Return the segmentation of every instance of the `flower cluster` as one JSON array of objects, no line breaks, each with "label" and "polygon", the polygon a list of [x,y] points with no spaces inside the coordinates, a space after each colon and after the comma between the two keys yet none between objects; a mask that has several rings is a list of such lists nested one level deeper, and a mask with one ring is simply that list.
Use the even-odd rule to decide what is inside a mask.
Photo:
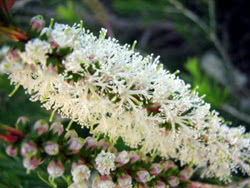
[{"label": "flower cluster", "polygon": [[69,119],[89,128],[94,135],[106,134],[115,142],[120,136],[131,148],[140,148],[143,153],[158,154],[166,159],[173,158],[180,160],[181,165],[192,164],[204,168],[203,175],[211,177],[216,176],[223,179],[231,176],[231,172],[239,168],[244,172],[250,173],[249,166],[246,162],[250,155],[249,139],[243,136],[244,128],[229,128],[223,120],[218,116],[218,112],[210,110],[210,105],[204,102],[202,98],[197,93],[190,90],[190,86],[184,83],[177,75],[165,70],[159,62],[159,57],[155,58],[151,55],[144,57],[137,52],[129,45],[121,45],[114,38],[106,38],[106,30],[102,29],[98,38],[77,23],[71,27],[67,25],[55,23],[52,27],[37,30],[37,37],[26,41],[23,49],[15,49],[15,53],[9,53],[8,73],[12,84],[21,85],[31,96],[31,101],[40,101],[45,109],[56,111],[64,117]]},{"label": "flower cluster", "polygon": [[[156,159],[146,157],[135,151],[129,151],[123,150],[119,152],[115,145],[111,145],[106,137],[98,140],[93,137],[80,138],[74,130],[69,130],[68,132],[60,131],[64,129],[62,123],[56,122],[50,125],[43,120],[36,121],[32,127],[27,121],[21,121],[22,117],[17,122],[18,129],[12,129],[19,133],[18,139],[13,142],[7,142],[6,149],[6,153],[11,157],[18,157],[20,151],[20,155],[23,159],[23,167],[30,171],[35,170],[41,165],[47,164],[47,171],[50,177],[49,179],[51,184],[55,184],[54,179],[66,175],[69,170],[72,181],[68,182],[69,188],[87,188],[91,185],[95,188],[114,188],[153,187],[157,188],[166,187],[173,187],[190,185],[189,180],[193,173],[192,169],[188,167],[181,170],[171,161],[166,161],[160,158]],[[41,129],[44,131],[46,126],[46,130],[41,133]],[[67,170],[67,166],[71,169]]]}]

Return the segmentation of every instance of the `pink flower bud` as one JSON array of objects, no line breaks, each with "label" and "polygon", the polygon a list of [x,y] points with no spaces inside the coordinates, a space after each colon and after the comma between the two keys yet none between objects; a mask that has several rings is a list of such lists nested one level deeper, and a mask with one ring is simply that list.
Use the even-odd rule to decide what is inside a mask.
[{"label": "pink flower bud", "polygon": [[57,143],[51,142],[47,142],[44,147],[45,152],[49,155],[54,156],[52,155],[57,155],[59,152],[59,145]]},{"label": "pink flower bud", "polygon": [[8,62],[12,63],[16,63],[16,62],[20,61],[20,57],[18,53],[15,49],[11,49],[8,53],[6,57],[8,61]]},{"label": "pink flower bud", "polygon": [[98,140],[97,147],[102,150],[107,150],[109,146],[107,142],[103,139],[102,138],[99,142]]},{"label": "pink flower bud", "polygon": [[168,179],[168,181],[171,187],[177,187],[178,186],[180,182],[178,177],[172,176]]},{"label": "pink flower bud", "polygon": [[71,172],[72,174],[74,170],[77,166],[81,165],[85,165],[86,163],[86,162],[82,160],[78,160],[76,163],[75,161],[72,165]]},{"label": "pink flower bud", "polygon": [[176,166],[173,161],[165,161],[167,162],[162,162],[163,170],[164,172],[168,170],[170,168],[176,168]]},{"label": "pink flower bud", "polygon": [[64,172],[64,166],[62,164],[60,160],[52,160],[48,165],[47,170],[50,176],[54,177],[54,178],[62,176]]},{"label": "pink flower bud", "polygon": [[59,48],[59,43],[58,45],[55,41],[51,40],[50,41],[51,47],[54,48]]},{"label": "pink flower bud", "polygon": [[63,133],[64,129],[63,125],[59,122],[55,122],[51,125],[50,130],[52,130],[53,134],[57,134],[59,136]]},{"label": "pink flower bud", "polygon": [[37,146],[34,142],[30,141],[26,141],[28,142],[23,143],[21,147],[21,153],[23,157],[31,157],[35,155],[36,155],[36,154],[38,151]]},{"label": "pink flower bud", "polygon": [[30,120],[26,117],[22,116],[18,118],[16,122],[16,126],[17,125],[21,123],[24,125],[26,125],[29,121]]},{"label": "pink flower bud", "polygon": [[153,163],[150,169],[150,173],[156,176],[160,174],[162,170],[162,166],[158,163]]},{"label": "pink flower bud", "polygon": [[140,156],[136,154],[135,154],[131,156],[130,159],[130,163],[133,164],[141,160]]},{"label": "pink flower bud", "polygon": [[92,150],[96,148],[97,144],[97,142],[95,138],[91,137],[87,137],[85,143],[86,150],[87,149]]},{"label": "pink flower bud", "polygon": [[7,145],[6,148],[6,152],[8,156],[13,157],[17,156],[18,151],[19,150],[11,145]]},{"label": "pink flower bud", "polygon": [[32,158],[28,157],[25,157],[23,160],[23,164],[24,168],[28,169],[29,170],[33,170],[37,168],[41,163],[42,165],[42,163],[41,159],[39,159],[35,157],[30,157]]},{"label": "pink flower bud", "polygon": [[39,16],[36,16],[31,19],[31,24],[30,22],[31,26],[31,29],[37,32],[39,32],[43,29],[45,25],[45,21],[42,15],[37,15]]},{"label": "pink flower bud", "polygon": [[115,188],[115,184],[113,182],[111,177],[107,176],[102,176],[98,177],[98,175],[94,180],[92,186],[92,188]]},{"label": "pink flower bud", "polygon": [[122,166],[128,163],[130,159],[129,155],[127,151],[123,151],[119,153],[118,154],[115,161],[117,162],[119,166]]},{"label": "pink flower bud", "polygon": [[77,138],[76,136],[74,139],[74,137],[70,139],[68,143],[68,149],[73,153],[78,153],[81,149],[83,147],[84,143],[80,137]]},{"label": "pink flower bud", "polygon": [[155,185],[154,184],[154,188],[166,188],[166,184],[165,183],[161,181],[157,181]]},{"label": "pink flower bud", "polygon": [[70,130],[68,131],[67,131],[64,137],[66,140],[69,139],[78,137],[78,135],[76,131],[74,130]]},{"label": "pink flower bud", "polygon": [[48,123],[44,120],[40,120],[36,121],[36,122],[34,126],[35,133],[36,131],[38,135],[41,135],[47,132],[48,130]]},{"label": "pink flower bud", "polygon": [[144,183],[144,184],[150,180],[150,174],[144,169],[141,170],[136,173],[136,180],[140,183]]},{"label": "pink flower bud", "polygon": [[87,166],[83,164],[84,165],[78,165],[73,168],[72,167],[71,173],[73,177],[73,181],[78,183],[83,182],[87,182],[89,180],[91,173],[91,172]]},{"label": "pink flower bud", "polygon": [[118,184],[120,188],[130,188],[132,184],[132,180],[131,176],[127,174],[124,174],[118,177]]},{"label": "pink flower bud", "polygon": [[179,175],[181,180],[182,180],[186,181],[190,179],[190,178],[193,174],[193,169],[191,167],[187,167],[185,168],[181,171]]}]

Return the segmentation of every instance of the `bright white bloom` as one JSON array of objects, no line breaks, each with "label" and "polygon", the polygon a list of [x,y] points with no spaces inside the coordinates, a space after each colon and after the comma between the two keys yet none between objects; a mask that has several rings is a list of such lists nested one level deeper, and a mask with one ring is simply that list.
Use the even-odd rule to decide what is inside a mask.
[{"label": "bright white bloom", "polygon": [[73,168],[71,174],[72,172],[73,180],[76,184],[77,183],[87,182],[90,176],[91,172],[87,166],[85,165],[79,165]]},{"label": "bright white bloom", "polygon": [[[75,27],[71,27],[67,25],[62,24],[58,24],[56,23],[53,30],[51,32],[49,36],[50,37],[50,41],[55,43],[60,46],[59,47],[63,48],[68,47],[73,47],[73,44],[76,39],[77,39],[78,31]],[[46,27],[45,30],[47,30]]]},{"label": "bright white bloom", "polygon": [[98,154],[95,161],[96,161],[96,168],[100,173],[102,175],[109,175],[111,171],[115,170],[116,167],[114,161],[115,163],[115,158],[116,158],[115,154],[108,152],[106,152],[102,150],[101,153]]},{"label": "bright white bloom", "polygon": [[52,50],[49,43],[45,41],[43,41],[39,39],[35,39],[28,42],[25,47],[25,52],[20,53],[20,55],[23,61],[28,64],[40,64],[44,67],[46,66],[47,58],[47,54],[52,51]]},{"label": "bright white bloom", "polygon": [[[204,176],[216,176],[224,179],[238,168],[250,174],[250,168],[246,161],[250,158],[249,138],[244,137],[242,128],[229,129],[216,111],[210,111],[210,105],[205,103],[203,99],[177,76],[164,69],[159,63],[159,57],[155,58],[151,55],[144,57],[127,45],[120,45],[117,40],[105,37],[106,30],[101,30],[99,37],[95,37],[92,33],[76,25],[72,27],[60,24],[56,24],[51,30],[46,28],[42,31],[49,36],[49,42],[38,39],[33,39],[26,44],[24,52],[20,52],[21,59],[15,63],[11,62],[8,68],[9,76],[12,84],[21,85],[31,96],[31,101],[41,101],[43,106],[48,110],[55,110],[65,118],[69,118],[83,126],[90,127],[93,134],[105,134],[115,141],[121,136],[130,147],[137,148],[140,144],[144,153],[157,153],[166,159],[173,158],[180,160],[183,165],[189,163],[204,168]],[[54,66],[45,66],[53,43],[59,50],[66,47],[73,50],[61,60],[63,71],[59,74]],[[79,78],[77,81],[72,81],[72,73],[77,74]],[[158,113],[149,113],[152,109]]]}]

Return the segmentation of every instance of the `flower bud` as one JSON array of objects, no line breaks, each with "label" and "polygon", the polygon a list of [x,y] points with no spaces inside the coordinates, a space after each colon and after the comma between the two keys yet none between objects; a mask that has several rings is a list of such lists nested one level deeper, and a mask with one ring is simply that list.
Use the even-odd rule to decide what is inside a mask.
[{"label": "flower bud", "polygon": [[40,135],[41,135],[47,132],[48,130],[48,123],[44,120],[40,120],[36,121],[36,122],[34,126],[34,129],[37,134]]},{"label": "flower bud", "polygon": [[118,177],[118,184],[120,188],[130,188],[132,184],[132,180],[131,176],[127,174],[124,174]]},{"label": "flower bud", "polygon": [[17,51],[18,50],[12,49],[8,52],[8,53],[6,57],[8,61],[8,62],[12,63],[16,63],[16,62],[20,61],[20,57]]},{"label": "flower bud", "polygon": [[130,163],[133,164],[141,160],[141,157],[139,155],[135,154],[131,156],[130,159]]},{"label": "flower bud", "polygon": [[71,169],[71,173],[73,173],[74,169],[78,166],[87,164],[86,163],[86,162],[82,160],[78,160],[78,161],[73,163]]},{"label": "flower bud", "polygon": [[98,149],[105,150],[107,150],[109,146],[107,142],[103,139],[99,140],[101,141],[98,141],[97,145]]},{"label": "flower bud", "polygon": [[86,150],[87,149],[92,150],[96,148],[97,144],[97,142],[95,138],[91,137],[87,137],[85,143]]},{"label": "flower bud", "polygon": [[52,155],[57,155],[59,152],[59,145],[57,143],[51,142],[50,141],[46,143],[44,147],[45,152],[49,155],[54,156]]},{"label": "flower bud", "polygon": [[157,181],[155,185],[154,184],[154,188],[166,188],[166,184],[165,183],[161,181]]},{"label": "flower bud", "polygon": [[30,22],[31,26],[31,29],[34,31],[39,32],[43,29],[45,25],[45,21],[42,15],[37,15],[39,16],[36,16],[31,19],[31,24]]},{"label": "flower bud", "polygon": [[29,119],[27,117],[23,116],[22,116],[18,118],[16,122],[16,126],[17,125],[21,123],[24,125],[26,125],[29,121]]},{"label": "flower bud", "polygon": [[115,162],[115,158],[116,158],[115,154],[108,152],[106,152],[102,150],[97,156],[95,160],[96,164],[96,168],[102,176],[103,175],[109,175],[111,171],[115,170],[116,169]]},{"label": "flower bud", "polygon": [[80,183],[75,183],[71,184],[68,188],[89,188],[88,183],[86,182],[82,182]]},{"label": "flower bud", "polygon": [[78,153],[81,149],[83,147],[84,143],[80,137],[73,137],[75,138],[71,138],[68,143],[68,149],[73,153]]},{"label": "flower bud", "polygon": [[76,131],[74,130],[70,130],[68,131],[67,131],[64,137],[66,140],[69,139],[78,137],[78,135]]},{"label": "flower bud", "polygon": [[136,173],[136,180],[140,183],[144,183],[144,184],[150,180],[150,174],[144,169],[141,170]]},{"label": "flower bud", "polygon": [[168,170],[170,168],[176,168],[176,166],[173,161],[165,161],[167,162],[162,162],[163,170],[164,172]]},{"label": "flower bud", "polygon": [[168,181],[171,187],[177,187],[178,186],[180,182],[178,177],[172,176],[170,177],[169,177]]},{"label": "flower bud", "polygon": [[37,146],[34,142],[30,141],[26,141],[28,142],[23,143],[21,147],[21,155],[24,157],[31,157],[35,155],[36,155],[36,154],[38,151]]},{"label": "flower bud", "polygon": [[115,188],[115,184],[113,182],[111,177],[107,176],[99,176],[101,177],[96,177],[93,182],[92,187],[93,188]]},{"label": "flower bud", "polygon": [[64,166],[62,164],[60,160],[52,160],[48,165],[47,170],[50,176],[54,177],[54,178],[62,176],[64,172]]},{"label": "flower bud", "polygon": [[28,169],[29,170],[33,170],[37,168],[41,163],[42,165],[42,163],[41,159],[39,159],[35,157],[30,157],[32,158],[28,157],[25,157],[23,160],[23,164],[24,168]]},{"label": "flower bud", "polygon": [[156,176],[160,174],[162,170],[162,166],[158,163],[153,163],[150,169],[150,173]]},{"label": "flower bud", "polygon": [[63,133],[64,129],[63,125],[59,122],[55,122],[51,125],[50,130],[52,130],[53,134],[57,134],[59,136]]},{"label": "flower bud", "polygon": [[90,177],[91,173],[91,172],[87,166],[85,165],[79,165],[75,167],[73,167],[71,172],[73,177],[73,181],[76,183],[87,182]]},{"label": "flower bud", "polygon": [[179,175],[181,180],[182,180],[186,181],[190,179],[190,178],[193,174],[193,169],[191,167],[187,167],[185,168],[181,171]]},{"label": "flower bud", "polygon": [[119,153],[118,154],[115,161],[117,162],[119,166],[122,166],[129,162],[130,158],[128,152],[127,151],[123,151]]},{"label": "flower bud", "polygon": [[7,145],[6,148],[6,152],[8,156],[13,157],[17,156],[18,150],[17,148],[11,145]]}]

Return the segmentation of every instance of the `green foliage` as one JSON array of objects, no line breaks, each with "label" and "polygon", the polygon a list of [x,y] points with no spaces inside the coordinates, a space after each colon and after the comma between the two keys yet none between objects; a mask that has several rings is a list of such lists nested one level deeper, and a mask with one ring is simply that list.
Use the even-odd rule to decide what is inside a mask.
[{"label": "green foliage", "polygon": [[72,22],[77,22],[77,20],[78,20],[73,7],[73,2],[71,0],[67,0],[66,5],[67,6],[59,5],[58,6],[56,10],[58,17],[65,20],[65,21]]},{"label": "green foliage", "polygon": [[198,89],[197,90],[200,94],[201,95],[206,95],[205,100],[210,103],[215,107],[219,107],[223,104],[229,99],[229,95],[228,88],[222,88],[222,86],[211,78],[200,69],[200,66],[197,58],[189,58],[186,63],[185,66],[186,70],[190,73],[192,85],[194,89]]}]

